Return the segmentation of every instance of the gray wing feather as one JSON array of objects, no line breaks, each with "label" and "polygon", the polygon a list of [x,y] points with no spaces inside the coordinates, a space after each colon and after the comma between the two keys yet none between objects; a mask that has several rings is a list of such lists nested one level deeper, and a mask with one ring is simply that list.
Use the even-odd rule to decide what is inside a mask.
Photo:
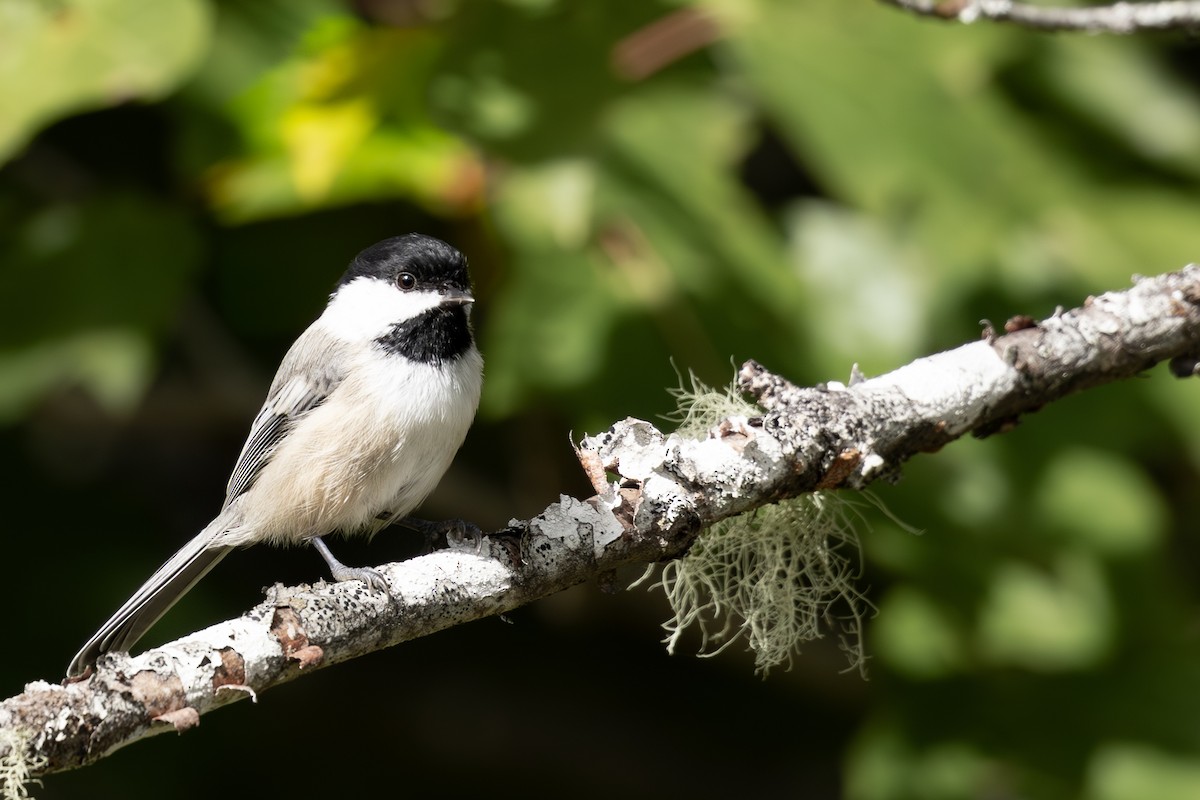
[{"label": "gray wing feather", "polygon": [[[330,365],[344,364],[337,351],[345,346],[321,330],[310,328],[291,348],[281,364],[266,401],[255,419],[246,442],[232,472],[227,488],[225,503],[226,507],[253,485],[254,480],[269,461],[274,449],[289,428],[324,401],[344,377],[344,370]],[[308,364],[299,364],[301,353]]]},{"label": "gray wing feather", "polygon": [[344,370],[329,365],[345,365],[344,345],[314,326],[303,334],[285,356],[264,405],[257,416],[230,478],[222,513],[156,571],[87,642],[72,661],[68,671],[69,676],[81,676],[100,654],[114,650],[126,651],[232,548],[220,544],[221,537],[236,521],[237,511],[230,508],[231,502],[250,488],[257,476],[270,460],[276,446],[289,427],[323,402],[344,378]]}]

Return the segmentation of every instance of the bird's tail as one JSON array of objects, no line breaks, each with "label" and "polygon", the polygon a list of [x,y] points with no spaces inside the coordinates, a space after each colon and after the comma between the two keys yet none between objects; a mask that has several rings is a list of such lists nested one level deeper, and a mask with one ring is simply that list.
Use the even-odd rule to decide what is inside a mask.
[{"label": "bird's tail", "polygon": [[72,661],[67,672],[68,677],[79,677],[101,654],[111,651],[127,651],[133,645],[232,548],[213,544],[224,528],[223,521],[219,516],[212,524],[190,541],[156,571],[85,644]]}]

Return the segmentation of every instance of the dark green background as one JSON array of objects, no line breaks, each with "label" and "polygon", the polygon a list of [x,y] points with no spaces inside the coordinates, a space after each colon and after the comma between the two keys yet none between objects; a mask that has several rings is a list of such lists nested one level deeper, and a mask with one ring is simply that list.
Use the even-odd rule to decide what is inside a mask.
[{"label": "dark green background", "polygon": [[[1195,259],[1200,248],[1200,77],[1195,40],[1181,36],[1082,37],[920,21],[868,0],[388,2],[158,0],[17,0],[0,29],[0,446],[3,452],[5,658],[0,663],[0,696],[16,694],[29,679],[57,679],[81,642],[156,566],[213,516],[232,462],[279,359],[359,248],[412,229],[447,238],[471,259],[488,384],[478,422],[425,516],[466,516],[489,528],[535,514],[561,494],[588,494],[568,436],[669,412],[676,367],[719,386],[750,356],[802,384],[846,378],[854,361],[872,375],[979,336],[979,320],[1041,315]],[[847,668],[834,636],[806,645],[790,671],[755,677],[752,656],[736,646],[712,659],[667,655],[659,642],[667,605],[655,591],[605,595],[591,586],[329,670],[203,718],[198,730],[139,743],[83,771],[47,777],[39,798],[264,795],[734,796],[830,798],[1187,798],[1200,796],[1200,617],[1197,613],[1197,389],[1160,371],[1055,404],[1001,437],[960,442],[914,462],[878,496],[920,536],[869,512],[861,587],[880,610],[867,627],[868,681]],[[251,549],[227,559],[147,639],[149,645],[241,612],[272,582],[315,581],[325,569],[312,552]],[[415,553],[414,537],[391,532],[338,550],[347,563],[379,563]],[[629,72],[679,42],[685,52],[645,78]],[[626,37],[667,21],[632,59]]]}]

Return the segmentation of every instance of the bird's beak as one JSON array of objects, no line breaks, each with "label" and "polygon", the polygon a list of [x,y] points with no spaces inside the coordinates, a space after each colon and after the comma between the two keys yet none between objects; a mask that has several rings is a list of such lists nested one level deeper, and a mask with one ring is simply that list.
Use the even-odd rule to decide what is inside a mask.
[{"label": "bird's beak", "polygon": [[446,287],[441,292],[440,306],[461,306],[474,303],[474,299],[470,292],[454,288]]}]

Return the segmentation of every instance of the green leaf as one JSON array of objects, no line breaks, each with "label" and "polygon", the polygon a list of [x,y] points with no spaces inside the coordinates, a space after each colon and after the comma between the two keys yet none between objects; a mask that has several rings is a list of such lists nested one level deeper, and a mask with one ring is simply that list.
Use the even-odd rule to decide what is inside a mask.
[{"label": "green leaf", "polygon": [[96,195],[82,202],[45,205],[3,215],[4,228],[14,234],[0,246],[8,297],[21,299],[5,305],[0,331],[0,419],[14,421],[44,394],[66,387],[80,386],[112,413],[130,412],[147,386],[155,364],[155,342],[176,322],[180,302],[199,261],[201,245],[188,217],[178,209],[136,193],[116,192]]},{"label": "green leaf", "polygon": [[191,222],[183,210],[158,202],[154,197],[124,192],[95,195],[82,202],[49,204],[5,216],[4,226],[15,235],[0,246],[5,281],[11,297],[23,298],[25,302],[12,304],[0,320],[0,344],[21,345],[92,329],[133,328],[157,335],[175,320],[178,304],[199,261],[201,244]]},{"label": "green leaf", "polygon": [[1104,744],[1090,759],[1087,771],[1085,797],[1089,800],[1141,800],[1148,797],[1157,800],[1192,800],[1200,795],[1200,758],[1172,754],[1146,744],[1130,742]]},{"label": "green leaf", "polygon": [[[750,146],[750,126],[744,108],[727,98],[682,86],[669,86],[641,92],[614,104],[607,120],[614,151],[607,165],[617,178],[633,178],[622,187],[629,195],[644,194],[660,199],[659,216],[671,226],[673,235],[691,241],[692,259],[663,259],[680,283],[691,291],[704,294],[726,293],[732,284],[783,325],[797,330],[796,313],[801,288],[786,260],[779,237],[748,193],[739,185],[732,168]],[[600,212],[614,216],[621,212],[616,203]]]},{"label": "green leaf", "polygon": [[233,102],[233,117],[242,138],[242,150],[226,158],[208,177],[209,198],[217,214],[228,223],[242,223],[359,202],[407,196],[435,211],[460,214],[478,205],[483,188],[483,169],[472,147],[431,120],[421,87],[430,80],[431,68],[441,45],[437,35],[429,31],[367,28],[347,16],[331,16],[324,18],[290,56]]},{"label": "green leaf", "polygon": [[1130,154],[1160,166],[1181,171],[1193,177],[1200,177],[1200,97],[1187,83],[1173,75],[1161,60],[1153,57],[1153,46],[1148,39],[1064,36],[1056,38],[1053,46],[1045,51],[1044,84],[1054,95],[1056,101],[1119,140]]},{"label": "green leaf", "polygon": [[113,329],[92,331],[47,341],[28,348],[0,349],[0,423],[12,423],[23,417],[40,396],[65,388],[80,387],[112,414],[127,414],[135,408],[153,375],[153,351],[145,336],[135,331]]},{"label": "green leaf", "polygon": [[663,12],[658,3],[632,2],[602,3],[504,3],[461,3],[429,90],[431,104],[445,123],[480,143],[498,158],[526,163],[572,157],[594,146],[610,102],[628,90],[610,67],[614,43]]},{"label": "green leaf", "polygon": [[[1194,188],[1179,192],[1144,169],[1109,167],[1108,160],[1146,158],[1195,175],[1200,162],[1200,145],[1191,131],[1200,129],[1200,100],[1173,82],[1162,80],[1132,50],[1087,37],[1035,38],[1003,26],[939,26],[863,4],[763,0],[742,4],[711,2],[726,24],[729,46],[764,113],[827,194],[876,216],[876,223],[904,232],[937,280],[943,300],[998,279],[1024,292],[1067,277],[1083,277],[1088,286],[1107,287],[1135,272],[1178,267],[1194,254],[1193,224],[1200,211]],[[1079,90],[1074,102],[1099,123],[1114,130],[1128,149],[1121,150],[1083,128],[1060,107],[1027,107],[1043,82],[1053,84],[1060,93]],[[1012,273],[995,275],[994,265]],[[1110,171],[1123,180],[1105,180]]]},{"label": "green leaf", "polygon": [[0,94],[4,99],[4,113],[0,115],[0,161],[6,160],[42,126],[67,113],[139,99],[154,100],[170,92],[195,69],[208,44],[211,24],[208,4],[196,0],[59,0],[52,2],[13,0],[0,4]]},{"label": "green leaf", "polygon": [[1082,555],[1062,556],[1051,571],[1043,571],[1027,565],[1013,562],[1001,566],[994,574],[988,596],[981,611],[979,630],[981,651],[994,663],[1021,666],[1037,671],[1051,672],[1092,668],[1111,650],[1115,635],[1112,602],[1105,578],[1095,560]]},{"label": "green leaf", "polygon": [[878,648],[879,655],[894,669],[915,678],[927,679],[943,677],[962,669],[965,664],[965,647],[960,633],[947,614],[947,609],[913,587],[899,586],[887,594],[872,627],[872,640]]},{"label": "green leaf", "polygon": [[1143,554],[1155,549],[1164,536],[1166,514],[1159,493],[1142,472],[1127,461],[1101,451],[1076,448],[1061,451],[1052,456],[1033,503],[1051,529],[1072,543],[1105,555],[1115,556]]}]

